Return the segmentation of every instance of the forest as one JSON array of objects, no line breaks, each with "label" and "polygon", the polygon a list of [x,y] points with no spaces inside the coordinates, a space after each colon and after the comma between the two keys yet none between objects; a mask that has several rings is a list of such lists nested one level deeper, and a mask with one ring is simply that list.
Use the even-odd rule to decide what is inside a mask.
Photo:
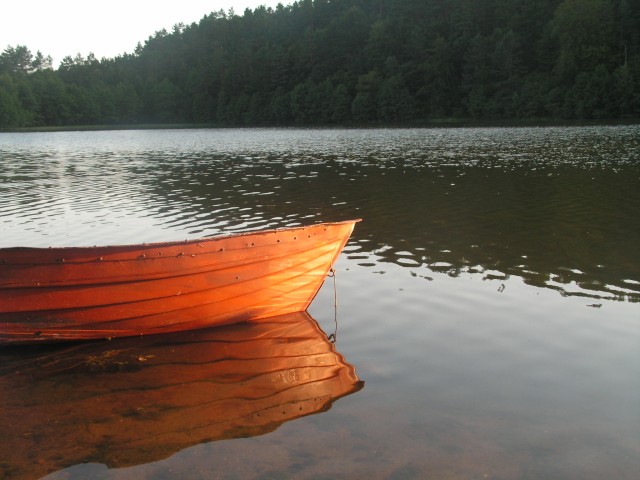
[{"label": "forest", "polygon": [[97,59],[93,54],[68,56],[54,69],[51,58],[24,45],[8,46],[0,55],[0,128],[106,125],[191,124],[218,126],[409,125],[451,119],[526,120],[636,119],[640,117],[640,0],[299,0],[292,4],[237,12],[214,11],[191,25],[176,24],[171,31],[161,30],[138,44],[135,51],[112,58]]}]

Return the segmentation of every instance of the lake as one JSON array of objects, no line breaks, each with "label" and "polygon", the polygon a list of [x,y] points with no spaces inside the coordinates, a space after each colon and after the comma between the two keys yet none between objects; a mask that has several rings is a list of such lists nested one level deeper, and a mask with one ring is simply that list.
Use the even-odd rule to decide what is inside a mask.
[{"label": "lake", "polygon": [[[0,418],[0,478],[103,479],[297,478],[440,479],[635,479],[640,465],[640,126],[394,129],[226,129],[19,133],[0,133],[0,247],[117,244],[173,240],[362,217],[337,265],[335,279],[328,279],[304,319],[285,319],[292,324],[271,340],[280,344],[296,343],[303,337],[331,356],[335,371],[357,375],[350,386],[329,395],[305,393],[305,405],[285,396],[274,406],[258,406],[258,411],[284,410],[268,420],[221,432],[206,429],[182,403],[203,393],[192,382],[211,383],[203,359],[230,335],[256,339],[264,334],[247,325],[195,334],[199,345],[211,342],[212,348],[183,350],[167,374],[156,360],[184,340],[172,337],[143,344],[117,340],[91,349],[60,347],[33,349],[0,348],[0,392],[7,413]],[[212,423],[228,421],[247,394],[240,389],[246,383],[221,372],[214,380],[235,392],[226,403],[217,403],[218,387],[194,404]],[[118,352],[134,352],[140,365],[109,360]],[[156,379],[165,388],[170,377],[173,394],[153,397]],[[300,413],[288,413],[285,406],[299,405]],[[283,380],[295,370],[288,366],[280,374]],[[285,388],[267,395],[285,395]]]}]

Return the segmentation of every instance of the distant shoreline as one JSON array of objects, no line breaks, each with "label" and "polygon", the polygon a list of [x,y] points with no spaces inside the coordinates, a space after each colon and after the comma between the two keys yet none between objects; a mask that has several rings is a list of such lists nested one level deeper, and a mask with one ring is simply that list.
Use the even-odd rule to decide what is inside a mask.
[{"label": "distant shoreline", "polygon": [[339,125],[332,124],[322,125],[228,125],[193,123],[141,124],[103,125],[82,125],[19,127],[0,129],[0,133],[57,132],[84,131],[150,130],[175,129],[250,129],[254,128],[277,129],[281,128],[318,129],[363,129],[386,128],[390,129],[405,128],[465,128],[520,127],[584,126],[631,125],[640,124],[640,118],[575,120],[542,119],[532,120],[518,120],[496,119],[488,120],[461,118],[443,118],[417,122],[411,122],[399,124],[371,123],[364,124],[350,123]]}]

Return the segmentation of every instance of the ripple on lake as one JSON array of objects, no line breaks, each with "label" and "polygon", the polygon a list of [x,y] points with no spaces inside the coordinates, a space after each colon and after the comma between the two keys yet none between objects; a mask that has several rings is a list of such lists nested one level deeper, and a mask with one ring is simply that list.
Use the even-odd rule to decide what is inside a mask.
[{"label": "ripple on lake", "polygon": [[[0,134],[0,246],[123,243],[202,237],[219,233],[363,217],[337,266],[338,316],[338,347],[367,383],[364,390],[337,403],[328,413],[290,422],[264,437],[202,444],[187,449],[162,462],[110,474],[160,479],[166,469],[186,476],[221,475],[232,471],[247,479],[265,475],[305,478],[349,474],[374,478],[473,477],[533,478],[633,478],[640,466],[640,388],[639,377],[640,223],[640,129],[619,127],[392,130],[221,130]],[[326,331],[333,329],[333,281],[326,283],[310,310]],[[76,478],[100,468],[78,466],[61,473],[78,472]]]}]

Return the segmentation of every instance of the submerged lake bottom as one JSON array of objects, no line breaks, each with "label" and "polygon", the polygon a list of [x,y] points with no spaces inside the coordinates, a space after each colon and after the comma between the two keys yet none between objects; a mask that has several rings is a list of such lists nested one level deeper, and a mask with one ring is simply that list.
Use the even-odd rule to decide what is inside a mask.
[{"label": "submerged lake bottom", "polygon": [[20,133],[0,134],[0,247],[119,244],[200,238],[225,233],[363,217],[307,315],[160,337],[21,349],[0,347],[0,391],[7,404],[0,418],[0,478],[103,479],[225,478],[524,479],[635,479],[640,467],[640,252],[640,126],[345,130],[259,129]]}]

